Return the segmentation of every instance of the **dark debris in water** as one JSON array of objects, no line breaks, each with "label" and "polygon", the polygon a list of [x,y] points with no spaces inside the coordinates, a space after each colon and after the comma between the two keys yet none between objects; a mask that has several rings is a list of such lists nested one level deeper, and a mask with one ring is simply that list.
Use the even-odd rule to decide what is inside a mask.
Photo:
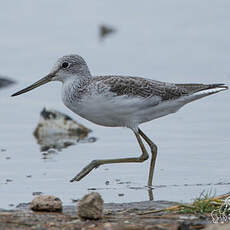
[{"label": "dark debris in water", "polygon": [[72,199],[72,203],[76,203],[81,199]]},{"label": "dark debris in water", "polygon": [[118,196],[120,197],[124,196],[124,193],[119,193]]},{"label": "dark debris in water", "polygon": [[110,35],[116,32],[117,30],[113,27],[109,25],[108,25],[103,24],[99,26],[99,36],[101,40],[102,40],[109,35]]},{"label": "dark debris in water", "polygon": [[44,193],[40,192],[33,192],[32,195],[35,196],[42,195]]},{"label": "dark debris in water", "polygon": [[[56,111],[48,110],[45,108],[41,111],[41,116],[46,120],[53,120],[59,118],[57,117],[58,115]],[[65,122],[69,120],[71,121],[72,119],[67,115],[63,114],[62,113],[63,117],[64,122]]]},{"label": "dark debris in water", "polygon": [[40,120],[34,132],[34,135],[37,141],[40,146],[42,152],[46,152],[42,155],[56,154],[56,150],[61,151],[61,149],[66,148],[72,145],[79,143],[91,143],[96,141],[96,137],[88,137],[91,130],[87,128],[83,125],[74,120],[69,116],[58,111],[44,108],[40,114]]},{"label": "dark debris in water", "polygon": [[0,77],[0,88],[7,87],[15,83],[14,81],[5,77]]}]

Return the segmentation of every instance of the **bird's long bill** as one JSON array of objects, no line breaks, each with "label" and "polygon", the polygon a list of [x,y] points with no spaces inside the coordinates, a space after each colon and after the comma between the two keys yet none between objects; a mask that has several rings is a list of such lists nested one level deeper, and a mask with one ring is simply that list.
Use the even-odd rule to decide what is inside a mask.
[{"label": "bird's long bill", "polygon": [[15,93],[11,95],[12,97],[15,96],[25,93],[44,84],[48,83],[50,80],[51,82],[51,80],[53,76],[52,74],[48,74],[48,75],[39,80],[33,84]]}]

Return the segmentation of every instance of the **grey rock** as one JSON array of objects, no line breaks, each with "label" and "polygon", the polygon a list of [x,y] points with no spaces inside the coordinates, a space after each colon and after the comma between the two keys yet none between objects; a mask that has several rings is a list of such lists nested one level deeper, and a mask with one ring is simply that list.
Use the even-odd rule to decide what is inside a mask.
[{"label": "grey rock", "polygon": [[62,201],[58,198],[54,196],[48,195],[41,195],[36,197],[31,201],[30,208],[34,211],[44,211],[53,212],[62,211]]},{"label": "grey rock", "polygon": [[99,193],[95,192],[93,192],[86,195],[79,201],[78,206],[78,216],[83,220],[97,220],[102,218],[103,216],[103,206],[104,202]]},{"label": "grey rock", "polygon": [[[33,134],[37,140],[38,143],[41,147],[41,151],[45,151],[44,155],[49,155],[55,154],[58,152],[55,150],[59,150],[59,151],[72,145],[74,145],[80,142],[95,142],[97,138],[93,139],[88,137],[88,134],[92,131],[65,114],[53,109],[48,109],[44,108],[40,114],[40,120]],[[44,156],[45,159],[48,156]]]}]

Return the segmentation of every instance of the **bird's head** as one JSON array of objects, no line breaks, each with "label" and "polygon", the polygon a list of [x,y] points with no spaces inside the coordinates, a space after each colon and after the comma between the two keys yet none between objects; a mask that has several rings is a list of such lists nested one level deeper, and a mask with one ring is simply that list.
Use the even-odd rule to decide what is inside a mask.
[{"label": "bird's head", "polygon": [[33,84],[13,94],[12,96],[16,96],[27,92],[51,81],[59,81],[64,82],[69,79],[75,77],[87,77],[91,76],[87,65],[85,61],[81,56],[77,55],[67,55],[58,59],[54,66],[49,74],[44,77]]}]

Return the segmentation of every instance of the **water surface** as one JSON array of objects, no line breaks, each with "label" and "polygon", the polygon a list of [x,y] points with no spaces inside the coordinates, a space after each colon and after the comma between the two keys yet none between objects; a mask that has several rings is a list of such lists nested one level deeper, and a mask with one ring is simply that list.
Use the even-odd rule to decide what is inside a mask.
[{"label": "water surface", "polygon": [[[139,156],[140,152],[134,136],[130,130],[121,128],[106,128],[95,125],[75,115],[62,104],[60,95],[61,85],[57,83],[52,83],[19,97],[11,98],[11,94],[44,76],[49,70],[58,57],[66,54],[77,53],[85,58],[93,74],[119,74],[141,76],[169,82],[200,82],[204,83],[229,82],[230,62],[229,1],[196,1],[167,0],[159,2],[153,1],[99,1],[35,1],[24,0],[16,2],[8,1],[2,2],[0,13],[1,38],[0,43],[0,74],[9,76],[19,83],[0,91],[1,118],[0,123],[0,163],[0,208],[10,208],[9,204],[17,205],[18,203],[31,201],[33,192],[58,195],[67,205],[74,199],[78,199],[95,187],[107,202],[127,202],[148,200],[148,193],[145,187],[147,181],[149,162],[138,164],[106,165],[95,170],[80,182],[69,184],[69,180],[93,159]],[[142,130],[159,146],[159,151],[154,179],[154,200],[190,201],[204,190],[211,190],[217,194],[229,192],[229,147],[230,143],[229,132],[230,128],[229,115],[229,92],[224,92],[187,105],[177,113],[142,125]],[[93,131],[91,135],[99,139],[94,143],[82,143],[68,148],[45,159],[32,134],[39,120],[39,114],[44,106],[56,109],[73,117]],[[118,31],[101,41],[98,36],[98,29],[101,24],[112,25]]]}]

